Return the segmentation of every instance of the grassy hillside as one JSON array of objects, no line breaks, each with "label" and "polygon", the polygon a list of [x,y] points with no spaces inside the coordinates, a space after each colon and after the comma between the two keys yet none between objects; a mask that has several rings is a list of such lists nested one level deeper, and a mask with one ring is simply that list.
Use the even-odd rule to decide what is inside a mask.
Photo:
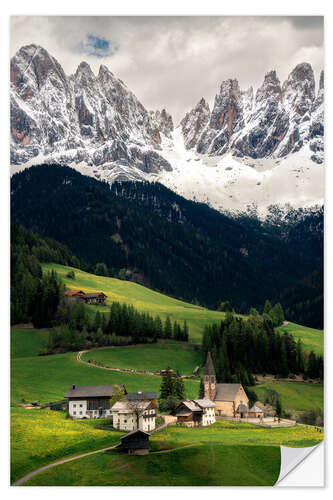
[{"label": "grassy hillside", "polygon": [[156,452],[144,457],[132,456],[116,453],[104,453],[78,460],[67,465],[61,465],[37,475],[24,485],[45,485],[52,486],[78,485],[89,486],[235,486],[269,486],[274,484],[278,478],[280,466],[280,450],[276,447],[268,447],[224,446],[213,442],[208,445],[192,445],[167,452]]},{"label": "grassy hillside", "polygon": [[169,366],[175,371],[179,371],[182,375],[191,375],[196,366],[201,366],[202,360],[202,356],[200,351],[195,351],[193,346],[183,343],[173,343],[168,344],[156,344],[142,345],[123,347],[113,347],[105,349],[89,351],[83,354],[82,359],[100,362],[104,365],[115,368],[129,368],[141,371],[158,371]]},{"label": "grassy hillside", "polygon": [[288,410],[294,410],[297,412],[311,410],[323,409],[324,397],[322,384],[312,384],[300,382],[285,382],[272,380],[263,384],[252,387],[262,402],[264,399],[264,395],[267,389],[272,389],[279,393],[281,398],[283,409]]},{"label": "grassy hillside", "polygon": [[279,332],[287,332],[292,335],[296,340],[301,339],[304,345],[304,348],[308,351],[312,350],[317,354],[323,354],[324,344],[324,334],[323,330],[319,330],[295,324],[296,323],[289,322],[289,323],[278,328]]},{"label": "grassy hillside", "polygon": [[[205,324],[220,320],[224,318],[224,313],[210,310],[172,298],[135,283],[112,278],[93,275],[80,270],[56,264],[42,264],[43,271],[54,269],[62,278],[69,289],[79,289],[85,292],[103,291],[107,296],[107,305],[116,300],[122,303],[131,304],[139,310],[148,312],[154,315],[159,315],[163,320],[168,316],[173,320],[177,320],[181,322],[185,320],[188,322],[190,331],[190,340],[193,342],[200,342],[203,328]],[[104,307],[90,306],[92,311],[108,311],[108,307]],[[75,280],[66,277],[67,272],[71,269],[75,271]]]},{"label": "grassy hillside", "polygon": [[13,408],[11,414],[11,480],[15,481],[29,472],[41,466],[55,461],[60,458],[64,458],[82,453],[86,451],[91,451],[116,444],[123,433],[95,429],[96,422],[88,420],[67,420],[64,412],[59,412],[43,410],[28,410],[21,408]]},{"label": "grassy hillside", "polygon": [[[13,404],[19,403],[23,399],[30,401],[38,400],[43,403],[62,399],[69,386],[73,384],[82,385],[125,384],[127,391],[159,391],[161,380],[158,376],[134,374],[110,371],[82,364],[76,360],[76,352],[56,355],[37,357],[14,358],[11,363],[12,370],[11,379],[11,399]],[[197,396],[200,383],[196,381],[185,381],[185,389],[188,396],[192,398]]]},{"label": "grassy hillside", "polygon": [[[280,445],[299,447],[316,445],[324,436],[308,426],[298,426],[290,428],[265,429],[248,424],[219,421],[213,425],[205,428],[189,429],[178,427],[171,427],[155,434],[150,439],[152,452],[149,456],[143,457],[120,455],[113,452],[100,454],[56,467],[40,474],[25,484],[31,485],[177,485],[181,486],[192,485],[273,485],[277,479],[280,468]],[[126,474],[119,474],[118,470],[126,469]]]},{"label": "grassy hillside", "polygon": [[44,348],[46,344],[48,336],[48,332],[46,329],[45,331],[27,328],[28,329],[23,329],[11,328],[11,358],[17,358],[26,357],[37,356],[40,349]]}]

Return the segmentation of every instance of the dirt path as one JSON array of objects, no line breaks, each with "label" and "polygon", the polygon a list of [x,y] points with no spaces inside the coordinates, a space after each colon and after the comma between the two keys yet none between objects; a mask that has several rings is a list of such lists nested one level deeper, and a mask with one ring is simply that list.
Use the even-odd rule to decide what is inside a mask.
[{"label": "dirt path", "polygon": [[15,482],[14,481],[13,486],[20,486],[31,478],[43,471],[49,469],[58,465],[66,463],[75,460],[88,456],[110,450],[111,449],[115,448],[115,446],[111,446],[111,447],[104,448],[94,451],[81,454],[73,457],[62,459],[58,461],[41,467],[29,473]]},{"label": "dirt path", "polygon": [[[102,369],[120,372],[125,372],[135,374],[140,374],[156,376],[160,377],[162,376],[160,373],[148,371],[126,368],[120,368],[104,366],[101,366],[95,363],[91,362],[84,361],[81,356],[85,353],[89,352],[90,350],[83,350],[78,352],[77,357],[77,361],[78,361],[84,364]],[[94,351],[98,349],[109,349],[110,347],[111,346],[106,346],[108,347],[94,348],[90,351]],[[191,378],[191,376],[187,375],[182,375],[181,378]]]}]

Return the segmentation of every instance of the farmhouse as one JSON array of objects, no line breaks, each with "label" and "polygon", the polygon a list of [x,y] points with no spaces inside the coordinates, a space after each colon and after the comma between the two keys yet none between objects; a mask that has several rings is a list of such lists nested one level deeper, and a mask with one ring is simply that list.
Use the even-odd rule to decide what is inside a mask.
[{"label": "farmhouse", "polygon": [[149,434],[141,430],[137,430],[130,432],[121,438],[121,443],[117,447],[117,448],[130,454],[140,455],[144,455],[148,454],[150,449],[149,440]]},{"label": "farmhouse", "polygon": [[215,423],[215,403],[214,403],[208,399],[198,399],[196,400],[186,400],[181,403],[177,406],[176,411],[177,421],[183,423],[189,427],[202,426],[206,426]]},{"label": "farmhouse", "polygon": [[65,292],[65,296],[68,302],[79,301],[83,301],[88,304],[99,305],[105,305],[105,303],[107,296],[103,292],[91,293],[86,293],[80,290],[68,290],[66,291]]},{"label": "farmhouse", "polygon": [[113,425],[116,429],[128,431],[133,431],[138,429],[145,432],[149,432],[155,429],[155,425],[157,402],[157,393],[147,392],[140,392],[136,393],[130,393],[126,394],[126,401],[119,401],[114,404],[111,409],[113,418]]},{"label": "farmhouse", "polygon": [[122,385],[116,386],[112,385],[96,386],[80,386],[72,385],[66,392],[65,397],[68,398],[68,417],[75,419],[90,418],[102,418],[111,417],[112,414],[110,400],[116,389],[118,390],[122,388],[126,392],[126,388]]},{"label": "farmhouse", "polygon": [[208,351],[206,363],[204,369],[204,394],[205,398],[209,399],[215,403],[215,415],[220,416],[225,416],[234,417],[238,416],[242,418],[248,416],[248,406],[249,400],[244,389],[240,383],[216,383],[216,376],[214,367],[210,352]]},{"label": "farmhouse", "polygon": [[83,291],[79,290],[66,290],[65,292],[65,296],[68,302],[71,302],[83,300],[85,294]]}]

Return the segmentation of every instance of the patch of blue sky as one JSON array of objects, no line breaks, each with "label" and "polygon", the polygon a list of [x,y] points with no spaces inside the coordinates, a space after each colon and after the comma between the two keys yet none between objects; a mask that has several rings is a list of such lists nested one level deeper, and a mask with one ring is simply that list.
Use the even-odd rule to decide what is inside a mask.
[{"label": "patch of blue sky", "polygon": [[82,41],[75,47],[76,51],[89,56],[94,56],[100,58],[109,57],[115,54],[119,49],[119,45],[112,41],[94,34],[87,34],[84,40]]}]

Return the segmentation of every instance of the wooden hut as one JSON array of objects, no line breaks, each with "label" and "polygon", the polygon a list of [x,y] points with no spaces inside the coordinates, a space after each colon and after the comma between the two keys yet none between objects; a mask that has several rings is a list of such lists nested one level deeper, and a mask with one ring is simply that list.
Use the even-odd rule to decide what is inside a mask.
[{"label": "wooden hut", "polygon": [[150,452],[150,447],[149,440],[150,434],[141,430],[136,430],[127,434],[121,438],[121,443],[116,447],[120,450],[125,452],[129,454],[142,455],[146,455]]}]

